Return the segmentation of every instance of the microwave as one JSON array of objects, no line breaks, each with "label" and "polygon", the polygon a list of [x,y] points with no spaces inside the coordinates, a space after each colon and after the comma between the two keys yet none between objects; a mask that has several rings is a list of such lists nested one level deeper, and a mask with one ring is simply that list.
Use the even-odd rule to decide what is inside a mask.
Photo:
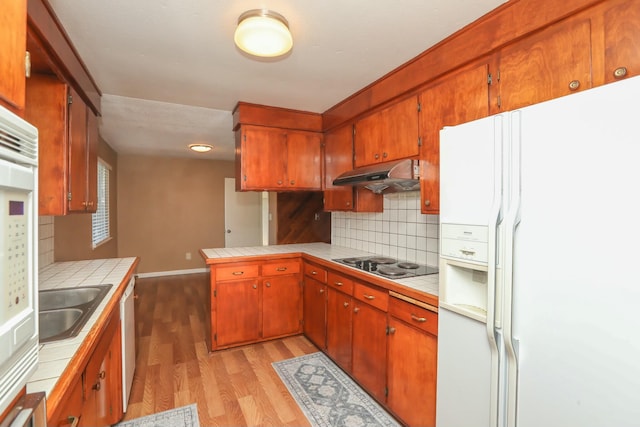
[{"label": "microwave", "polygon": [[0,328],[0,414],[5,412],[10,404],[21,393],[30,377],[36,370],[38,359],[38,331],[37,288],[38,278],[37,255],[38,233],[37,197],[38,133],[36,128],[5,108],[0,106]]}]

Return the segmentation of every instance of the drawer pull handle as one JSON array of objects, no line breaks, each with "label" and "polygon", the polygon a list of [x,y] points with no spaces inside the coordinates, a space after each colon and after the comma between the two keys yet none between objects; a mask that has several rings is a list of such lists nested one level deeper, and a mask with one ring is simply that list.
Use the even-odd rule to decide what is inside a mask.
[{"label": "drawer pull handle", "polygon": [[371,295],[363,294],[364,298],[368,300],[372,300],[375,299],[375,296]]},{"label": "drawer pull handle", "polygon": [[341,282],[335,282],[335,285],[338,286],[343,286],[343,283]]},{"label": "drawer pull handle", "polygon": [[312,271],[311,274],[313,275],[317,275],[318,274],[317,271]]},{"label": "drawer pull handle", "polygon": [[461,249],[460,252],[464,255],[470,256],[475,254],[475,251],[473,250],[467,250]]},{"label": "drawer pull handle", "polygon": [[414,321],[422,323],[426,322],[426,318],[424,317],[419,317],[413,314],[411,314],[411,319]]},{"label": "drawer pull handle", "polygon": [[286,271],[287,269],[287,267],[280,267],[276,268],[276,271]]},{"label": "drawer pull handle", "polygon": [[231,274],[238,276],[243,275],[244,273],[244,271],[235,271]]}]

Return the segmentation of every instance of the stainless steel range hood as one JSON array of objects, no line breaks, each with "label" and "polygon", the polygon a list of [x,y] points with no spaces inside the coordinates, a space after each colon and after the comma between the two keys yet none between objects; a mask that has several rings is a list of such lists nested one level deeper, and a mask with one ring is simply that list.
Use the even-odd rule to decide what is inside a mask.
[{"label": "stainless steel range hood", "polygon": [[420,189],[419,180],[419,160],[404,159],[403,160],[381,163],[374,165],[358,168],[342,174],[333,181],[333,185],[340,186],[359,186],[364,187],[378,194],[383,193],[387,193],[411,191],[417,191]]}]

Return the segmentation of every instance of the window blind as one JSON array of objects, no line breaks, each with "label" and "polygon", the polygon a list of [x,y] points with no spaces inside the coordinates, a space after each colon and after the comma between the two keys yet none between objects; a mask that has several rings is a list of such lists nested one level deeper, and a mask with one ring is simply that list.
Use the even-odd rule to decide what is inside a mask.
[{"label": "window blind", "polygon": [[110,166],[101,159],[98,159],[98,176],[97,183],[98,187],[97,192],[97,211],[92,214],[92,242],[93,248],[110,238],[109,209],[109,182]]}]

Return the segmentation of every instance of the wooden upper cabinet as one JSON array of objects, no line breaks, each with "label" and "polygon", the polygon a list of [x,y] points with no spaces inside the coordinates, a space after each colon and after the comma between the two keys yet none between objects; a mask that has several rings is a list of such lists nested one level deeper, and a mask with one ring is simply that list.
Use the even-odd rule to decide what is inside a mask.
[{"label": "wooden upper cabinet", "polygon": [[421,163],[421,213],[437,214],[439,210],[439,140],[440,130],[445,126],[453,126],[487,116],[489,108],[489,88],[488,83],[489,67],[486,63],[467,68],[452,75],[446,76],[419,94],[421,107],[419,125],[422,144],[420,157]]},{"label": "wooden upper cabinet", "polygon": [[25,104],[25,66],[27,19],[27,0],[3,1],[0,17],[0,104],[19,114]]},{"label": "wooden upper cabinet", "polygon": [[322,186],[321,176],[322,172],[321,162],[322,154],[322,133],[293,130],[286,130],[286,148],[287,160],[286,165],[287,187],[297,189],[321,190]]},{"label": "wooden upper cabinet", "polygon": [[241,125],[236,135],[236,167],[239,174],[236,178],[236,186],[239,191],[248,190],[290,190],[294,189],[321,190],[321,145],[322,137],[320,133],[250,125]]},{"label": "wooden upper cabinet", "polygon": [[[637,0],[606,1],[600,6],[604,9],[602,15],[602,40],[604,40],[604,82],[608,83],[640,74],[640,1]],[[599,15],[594,18],[598,23]],[[600,28],[596,24],[594,28]],[[598,31],[594,31],[598,36]]]},{"label": "wooden upper cabinet", "polygon": [[497,104],[492,104],[492,113],[512,110],[573,93],[592,87],[591,66],[591,22],[587,17],[563,21],[522,40],[506,47],[499,52],[499,73],[500,95]]},{"label": "wooden upper cabinet", "polygon": [[95,212],[97,208],[97,148],[98,140],[97,119],[73,88],[51,75],[34,74],[29,78],[26,89],[26,98],[25,119],[36,126],[39,132],[39,215],[63,215],[71,213]]},{"label": "wooden upper cabinet", "polygon": [[417,96],[412,96],[363,118],[357,121],[355,125],[354,150],[355,158],[353,164],[357,167],[406,158],[419,156],[418,125],[418,101]]},{"label": "wooden upper cabinet", "polygon": [[327,211],[351,211],[353,208],[353,188],[349,186],[333,186],[333,180],[341,174],[350,170],[353,168],[353,125],[349,124],[328,132],[324,136],[324,180],[324,209]]}]

